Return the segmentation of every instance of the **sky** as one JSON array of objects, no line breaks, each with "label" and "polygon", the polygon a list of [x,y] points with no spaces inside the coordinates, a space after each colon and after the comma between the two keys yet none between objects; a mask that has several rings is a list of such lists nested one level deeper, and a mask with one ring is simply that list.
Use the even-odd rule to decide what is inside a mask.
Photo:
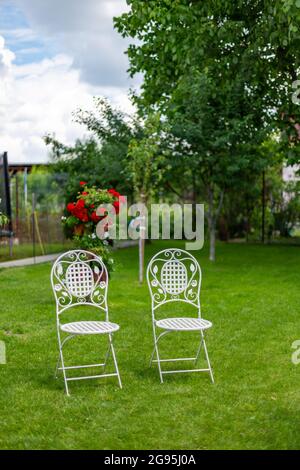
[{"label": "sky", "polygon": [[43,141],[43,136],[50,133],[65,144],[73,144],[77,138],[84,138],[87,134],[86,130],[74,122],[71,114],[79,108],[91,109],[93,96],[105,96],[116,106],[127,112],[133,112],[128,96],[129,89],[138,87],[138,79],[130,79],[127,72],[128,62],[125,52],[128,43],[113,28],[113,17],[127,10],[126,0],[0,0],[0,152],[7,151],[10,163],[42,163],[49,160],[49,152]]}]

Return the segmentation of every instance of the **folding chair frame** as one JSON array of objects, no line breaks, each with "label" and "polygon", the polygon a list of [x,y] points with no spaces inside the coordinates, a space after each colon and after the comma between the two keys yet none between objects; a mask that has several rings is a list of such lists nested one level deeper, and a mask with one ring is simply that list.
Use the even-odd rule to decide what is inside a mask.
[{"label": "folding chair frame", "polygon": [[[120,388],[122,388],[122,384],[115,353],[113,343],[113,334],[108,334],[109,344],[105,356],[103,363],[71,366],[65,366],[64,362],[63,349],[64,345],[71,339],[72,339],[81,335],[70,335],[65,337],[62,342],[59,326],[57,332],[58,338],[59,352],[55,374],[55,378],[58,378],[58,372],[62,370],[65,386],[65,390],[68,397],[70,394],[69,392],[68,381],[72,381],[90,379],[96,379],[108,377],[112,377],[117,376]],[[67,377],[66,370],[72,370],[90,368],[96,368],[99,367],[103,367],[103,374],[85,376]],[[115,373],[104,374],[111,353],[113,360],[115,369]]]},{"label": "folding chair frame", "polygon": [[[201,319],[200,293],[202,276],[200,266],[194,257],[189,253],[183,250],[177,249],[167,249],[158,253],[153,257],[148,265],[147,272],[147,279],[151,297],[152,322],[153,330],[154,348],[150,360],[150,368],[153,363],[157,363],[161,383],[165,382],[163,376],[169,374],[197,372],[209,372],[212,384],[214,381],[214,377],[206,345],[204,329],[194,330],[174,329],[170,330],[158,328],[155,313],[158,308],[164,304],[171,302],[184,302],[197,308],[198,318]],[[194,357],[169,358],[160,358],[159,343],[164,336],[173,332],[175,333],[181,331],[197,331],[200,336],[200,342]],[[187,264],[192,263],[193,269],[190,279],[187,276],[185,284],[180,287],[181,291],[177,294],[176,287],[177,279],[172,276],[165,276],[169,284],[175,281],[175,289],[169,286],[164,285],[161,274],[166,263],[172,263]],[[192,362],[196,365],[200,355],[203,346],[207,368],[199,368],[172,370],[162,370],[162,363],[183,362],[181,361]],[[160,270],[158,267],[159,263],[162,264]],[[159,329],[159,334],[156,333]]]},{"label": "folding chair frame", "polygon": [[[87,332],[72,334],[68,334],[63,339],[61,334],[62,330],[60,320],[60,315],[65,311],[77,306],[87,305],[98,308],[105,313],[105,322],[109,322],[107,299],[108,279],[107,269],[101,259],[92,253],[82,250],[74,250],[61,255],[55,262],[51,271],[51,281],[56,301],[57,333],[59,352],[55,374],[56,379],[58,376],[58,372],[61,371],[63,375],[66,394],[70,396],[68,382],[72,381],[110,377],[117,377],[120,388],[122,388],[122,384],[113,343],[113,333],[108,326],[98,333],[92,333],[98,336],[108,336],[108,346],[103,363],[66,366],[63,351],[64,345],[75,337],[89,336],[92,334]],[[72,377],[67,377],[67,371],[72,370],[91,368],[98,368],[103,367],[103,373],[94,375],[87,375]],[[112,356],[115,369],[115,373],[104,373],[110,356]],[[75,266],[75,275],[73,271],[69,276],[69,280],[66,280],[67,273],[70,266]],[[88,282],[84,276],[87,273],[89,276]],[[77,295],[82,293],[87,294],[85,297]],[[81,281],[84,287],[80,286]],[[93,275],[90,273],[94,271]]]}]

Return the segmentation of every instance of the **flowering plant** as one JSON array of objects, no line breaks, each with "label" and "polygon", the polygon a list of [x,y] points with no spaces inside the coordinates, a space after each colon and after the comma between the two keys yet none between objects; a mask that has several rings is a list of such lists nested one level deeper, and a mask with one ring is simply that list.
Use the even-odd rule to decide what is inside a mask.
[{"label": "flowering plant", "polygon": [[[9,221],[8,217],[0,211],[0,227],[1,227],[7,224]],[[0,204],[2,200],[0,198]]]},{"label": "flowering plant", "polygon": [[0,213],[0,227],[5,225],[7,224],[9,220],[7,216],[1,212]]},{"label": "flowering plant", "polygon": [[113,270],[112,269],[113,260],[110,256],[109,245],[108,223],[107,226],[107,238],[101,241],[96,234],[96,224],[107,216],[105,214],[101,215],[97,215],[96,210],[102,204],[113,204],[116,214],[119,214],[120,206],[124,198],[114,189],[105,190],[96,188],[95,186],[89,187],[87,182],[80,182],[81,189],[78,193],[76,202],[71,202],[66,205],[66,215],[62,219],[69,235],[74,241],[79,248],[92,251],[103,259],[109,271]]}]

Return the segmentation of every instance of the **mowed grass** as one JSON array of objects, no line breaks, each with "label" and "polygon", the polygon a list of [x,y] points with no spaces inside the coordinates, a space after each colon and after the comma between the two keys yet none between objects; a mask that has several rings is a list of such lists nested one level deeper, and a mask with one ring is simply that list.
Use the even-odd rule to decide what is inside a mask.
[{"label": "mowed grass", "polygon": [[[71,397],[64,395],[63,379],[54,380],[57,351],[55,309],[49,280],[50,264],[0,271],[1,308],[0,319],[0,340],[5,340],[8,364],[0,366],[0,392],[1,412],[0,447],[22,449],[293,449],[300,449],[300,368],[291,363],[292,342],[300,338],[300,249],[292,246],[267,246],[220,244],[217,250],[218,259],[214,265],[210,263],[205,249],[197,254],[203,271],[202,298],[203,317],[212,321],[214,326],[207,335],[207,342],[216,382],[213,386],[207,373],[165,376],[165,384],[160,384],[156,366],[149,368],[148,363],[153,344],[151,324],[150,301],[146,284],[140,288],[138,281],[138,260],[136,247],[114,253],[117,268],[111,280],[109,290],[110,319],[120,324],[121,329],[115,336],[115,346],[124,388],[120,391],[115,378],[70,383]],[[103,359],[106,346],[104,337],[74,339],[65,349],[69,364]],[[193,354],[197,347],[197,335],[188,333],[175,333],[162,340],[161,351],[164,358],[170,354]],[[185,246],[180,243],[157,242],[146,247],[147,261],[157,250],[170,246]]]},{"label": "mowed grass", "polygon": [[32,244],[28,243],[18,245],[14,245],[12,251],[12,256],[10,256],[8,244],[0,244],[0,263],[2,262],[30,257],[43,255],[53,254],[62,252],[67,250],[71,248],[72,246],[71,242],[67,241],[59,243],[49,243],[43,244],[43,252],[40,245],[37,242],[34,249]]}]

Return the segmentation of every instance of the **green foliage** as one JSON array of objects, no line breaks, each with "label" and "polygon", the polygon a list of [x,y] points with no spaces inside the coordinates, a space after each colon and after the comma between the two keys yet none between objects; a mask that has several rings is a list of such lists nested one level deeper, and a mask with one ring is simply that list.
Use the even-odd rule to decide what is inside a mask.
[{"label": "green foliage", "polygon": [[[300,223],[300,213],[299,182],[295,181],[291,181],[287,182],[283,180],[281,164],[268,169],[265,176],[265,216],[266,236],[270,242],[275,238],[288,238],[292,236],[294,231]],[[251,239],[261,240],[262,196],[262,179],[261,177],[253,181],[252,192],[252,198],[249,197],[247,204],[251,205],[251,211],[249,211],[248,228]],[[236,202],[242,209],[243,205],[242,198],[238,196]]]},{"label": "green foliage", "polygon": [[[32,195],[35,194],[35,201],[37,210],[42,213],[46,212],[50,214],[56,214],[61,212],[61,210],[63,199],[61,192],[61,187],[64,186],[65,179],[60,174],[56,174],[48,167],[33,167],[31,173],[27,175],[27,182],[28,202],[29,206],[25,208],[28,212],[32,210]],[[24,186],[24,176],[22,174],[15,177],[19,179],[19,190]]]},{"label": "green foliage", "polygon": [[[211,61],[217,59],[221,62],[225,59],[235,71],[246,65],[252,84],[264,88],[266,84],[271,87],[269,91],[275,91],[279,82],[281,87],[277,89],[277,95],[287,91],[282,89],[285,79],[295,72],[299,64],[299,47],[300,32],[299,28],[300,16],[296,0],[269,0],[265,1],[249,0],[201,2],[185,0],[163,0],[153,1],[131,0],[130,11],[115,19],[115,27],[123,36],[139,39],[137,43],[131,44],[128,50],[131,74],[141,71],[146,73],[143,89],[143,97],[149,102],[156,101],[157,96],[169,96],[179,77],[186,74],[190,67],[197,66],[205,67],[210,65]],[[221,83],[223,78],[221,74],[219,78]],[[276,80],[273,86],[271,79]]]},{"label": "green foliage", "polygon": [[128,166],[132,179],[135,192],[138,197],[142,196],[146,201],[157,190],[162,182],[163,175],[166,170],[165,163],[165,155],[162,150],[163,128],[159,114],[150,114],[144,123],[143,136],[139,139],[132,139],[129,144],[128,151]]},{"label": "green foliage", "polygon": [[[299,54],[300,40],[300,10],[297,0],[273,0],[261,1],[251,0],[200,2],[185,0],[164,0],[144,2],[140,0],[131,0],[130,11],[115,19],[115,27],[125,37],[130,37],[139,40],[128,47],[131,75],[141,71],[144,75],[141,96],[137,98],[140,106],[146,107],[155,103],[164,108],[168,103],[181,80],[190,76],[195,69],[203,74],[214,72],[216,93],[227,94],[228,83],[234,85],[237,77],[244,89],[243,96],[248,95],[253,111],[257,116],[261,113],[261,119],[280,129],[287,135],[286,146],[290,147],[291,159],[295,150],[295,145],[291,145],[290,135],[295,136],[295,123],[300,121],[300,108],[292,102],[293,83],[297,78],[300,62]],[[217,92],[217,82],[220,88]]]},{"label": "green foliage", "polygon": [[110,244],[105,239],[102,243],[97,236],[92,233],[85,233],[80,236],[78,235],[73,237],[74,244],[78,249],[82,249],[93,252],[102,259],[109,273],[114,272],[114,260],[112,256],[108,245]]},{"label": "green foliage", "polygon": [[[277,156],[267,155],[263,148],[264,143],[275,134],[281,138],[281,158],[288,156],[293,163],[299,159],[299,141],[296,123],[300,121],[299,107],[292,102],[293,82],[297,77],[299,63],[299,9],[295,0],[258,1],[250,0],[202,2],[183,0],[165,0],[151,1],[131,0],[128,12],[115,19],[115,26],[122,35],[134,39],[127,51],[132,75],[142,71],[144,78],[140,94],[135,99],[141,111],[146,113],[153,108],[160,108],[167,118],[184,156],[182,160],[183,175],[187,186],[192,186],[194,193],[207,193],[205,197],[209,205],[208,216],[210,229],[213,234],[223,199],[223,195],[241,191],[248,197],[253,183],[262,170],[277,163]],[[181,174],[175,158],[173,175]],[[192,171],[186,171],[187,165]]]},{"label": "green foliage", "polygon": [[105,99],[95,98],[95,110],[90,112],[79,110],[75,115],[75,120],[86,128],[91,135],[87,140],[77,140],[74,146],[66,146],[49,135],[45,137],[46,144],[50,146],[52,159],[54,163],[52,167],[54,172],[64,175],[65,183],[61,188],[66,201],[76,197],[79,182],[83,180],[98,187],[116,187],[123,194],[132,193],[132,185],[127,168],[127,151],[130,140],[138,134],[139,130],[136,126],[134,120],[114,108]]},{"label": "green foliage", "polygon": [[270,226],[270,233],[273,229],[279,236],[287,238],[292,236],[294,230],[300,222],[300,186],[299,181],[284,182],[282,179],[281,171],[272,177],[276,180],[271,182],[269,189],[270,193],[269,198],[269,205],[272,216],[272,220]]},{"label": "green foliage", "polygon": [[7,224],[9,220],[7,216],[4,214],[0,212],[0,228]]},{"label": "green foliage", "polygon": [[84,187],[84,191],[78,195],[78,198],[83,199],[85,203],[86,206],[92,206],[93,204],[94,208],[96,208],[101,204],[111,204],[114,202],[114,198],[111,193],[108,193],[108,191],[104,189],[100,189],[95,187],[96,186],[88,187],[86,184]]},{"label": "green foliage", "polygon": [[168,114],[173,127],[172,131],[181,143],[187,142],[186,149],[189,158],[189,162],[198,178],[207,186],[216,185],[220,188],[225,189],[241,183],[244,174],[251,171],[261,171],[264,164],[257,150],[267,133],[267,129],[264,125],[262,113],[253,111],[253,97],[244,90],[245,83],[240,75],[233,81],[227,80],[226,89],[220,89],[218,81],[216,83],[213,71],[208,73],[200,73],[195,69],[190,75],[181,79],[170,101],[170,107]]}]

